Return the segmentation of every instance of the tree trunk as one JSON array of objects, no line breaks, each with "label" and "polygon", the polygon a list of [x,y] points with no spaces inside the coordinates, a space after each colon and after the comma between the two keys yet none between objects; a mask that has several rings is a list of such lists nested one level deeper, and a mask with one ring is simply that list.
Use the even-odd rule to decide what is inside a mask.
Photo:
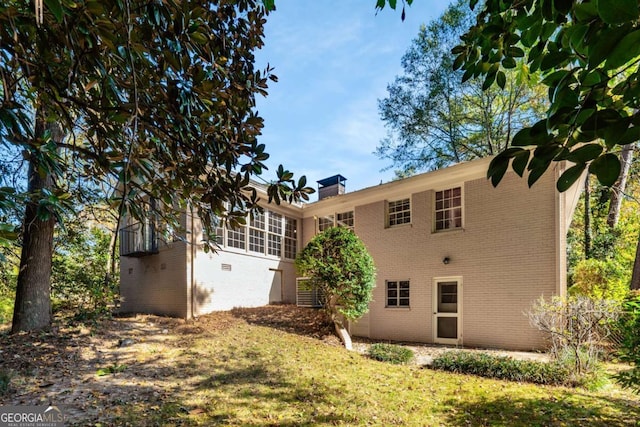
[{"label": "tree trunk", "polygon": [[611,229],[615,228],[618,222],[624,193],[625,192],[627,180],[633,158],[634,144],[626,144],[622,150],[620,158],[622,165],[618,180],[612,189],[607,220],[607,224]]},{"label": "tree trunk", "polygon": [[639,235],[635,258],[630,289],[635,290],[640,290],[640,237]]},{"label": "tree trunk", "polygon": [[590,178],[591,177],[587,176],[585,181],[584,188],[584,255],[585,259],[590,259],[591,257],[592,228],[591,227],[591,214],[590,199],[591,195],[590,184]]},{"label": "tree trunk", "polygon": [[[29,159],[28,180],[28,187],[29,199],[26,206],[22,232],[23,238],[20,266],[17,281],[16,295],[11,333],[15,333],[20,331],[37,330],[48,327],[51,322],[51,281],[53,242],[55,218],[52,214],[45,220],[40,219],[38,215],[39,200],[42,196],[42,190],[53,188],[53,176],[48,172],[43,172],[44,168],[40,166],[36,157],[32,154]],[[62,134],[59,125],[53,123],[46,125],[54,141],[60,141]],[[36,137],[40,137],[44,134],[45,123],[39,115],[36,119]]]},{"label": "tree trunk", "polygon": [[344,345],[346,350],[353,350],[352,341],[349,333],[345,327],[344,327],[343,323],[338,321],[334,321],[334,325],[338,336],[340,338]]}]

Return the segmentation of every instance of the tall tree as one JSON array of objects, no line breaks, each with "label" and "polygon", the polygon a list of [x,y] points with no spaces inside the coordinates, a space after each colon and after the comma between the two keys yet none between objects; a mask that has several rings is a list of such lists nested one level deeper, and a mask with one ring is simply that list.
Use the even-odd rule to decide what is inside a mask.
[{"label": "tall tree", "polygon": [[611,193],[607,223],[610,228],[614,229],[619,221],[621,208],[627,184],[628,177],[630,172],[633,161],[634,149],[635,144],[628,144],[623,147],[620,157],[621,165],[621,170],[618,179],[611,189]]},{"label": "tall tree", "polygon": [[[214,236],[215,216],[237,224],[258,201],[249,178],[262,174],[268,154],[257,140],[264,122],[254,111],[256,95],[265,95],[271,70],[254,70],[254,50],[261,47],[266,10],[257,0],[220,0],[185,2],[174,0],[142,2],[127,0],[48,0],[39,20],[29,0],[10,0],[0,4],[0,144],[19,149],[29,164],[29,190],[25,195],[13,188],[0,188],[0,201],[10,207],[21,197],[28,199],[22,229],[23,247],[12,331],[47,327],[50,320],[49,283],[52,235],[61,207],[71,204],[70,196],[58,176],[78,174],[118,184],[120,196],[114,201],[120,212],[142,219],[148,198],[156,200],[169,220],[176,220],[174,208],[193,206],[203,219],[206,233]],[[270,200],[305,198],[311,190],[303,177],[295,183],[291,173],[280,166],[277,180],[269,189]],[[2,225],[0,238],[13,238]]]},{"label": "tall tree", "polygon": [[543,112],[543,94],[536,90],[536,75],[530,75],[522,63],[514,61],[500,88],[483,88],[483,81],[453,69],[453,58],[450,51],[458,43],[462,34],[474,21],[475,15],[466,5],[466,0],[460,0],[448,8],[439,18],[421,27],[418,35],[402,59],[403,74],[387,87],[388,96],[379,102],[380,115],[389,130],[389,136],[379,144],[375,153],[381,158],[390,160],[400,176],[423,170],[437,169],[458,162],[496,154],[507,148],[514,133],[521,128],[538,120]]}]

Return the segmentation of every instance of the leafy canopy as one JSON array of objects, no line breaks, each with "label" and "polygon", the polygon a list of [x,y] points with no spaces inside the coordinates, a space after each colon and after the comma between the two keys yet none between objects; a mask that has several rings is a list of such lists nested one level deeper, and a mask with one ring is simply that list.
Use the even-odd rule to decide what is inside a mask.
[{"label": "leafy canopy", "polygon": [[309,277],[311,284],[321,290],[325,298],[325,307],[335,321],[337,314],[341,314],[346,318],[352,320],[360,317],[367,312],[372,296],[372,291],[375,284],[375,268],[373,259],[360,239],[350,229],[342,227],[332,227],[314,236],[304,249],[299,253],[295,261],[296,267],[300,275]]},{"label": "leafy canopy", "polygon": [[[276,80],[269,69],[263,71],[254,69],[254,51],[263,45],[263,28],[267,11],[255,0],[182,2],[175,0],[142,2],[107,0],[46,0],[42,24],[37,25],[32,2],[24,0],[10,0],[0,4],[0,146],[20,149],[41,175],[53,175],[55,187],[30,196],[41,201],[37,215],[45,220],[63,207],[69,195],[61,176],[92,177],[120,190],[121,197],[113,201],[125,212],[139,218],[145,215],[145,200],[154,197],[167,213],[176,207],[193,206],[204,219],[209,235],[216,217],[228,218],[231,223],[240,221],[256,203],[257,197],[251,177],[261,175],[269,156],[258,140],[264,122],[255,111],[255,96],[266,95],[268,79]],[[278,180],[269,189],[269,198],[276,201],[306,198],[311,190],[303,178],[296,182],[290,172],[281,167],[277,170]],[[20,202],[21,192],[10,186],[0,189],[0,209],[8,209]],[[0,241],[16,237],[6,222],[0,224]],[[65,138],[54,140],[48,130],[52,124],[61,126]]]},{"label": "leafy canopy", "polygon": [[[567,190],[587,170],[595,175],[603,185],[613,185],[620,173],[619,146],[636,142],[640,137],[640,33],[639,6],[636,0],[559,1],[529,0],[514,2],[487,0],[480,6],[477,21],[462,38],[462,43],[451,51],[456,56],[455,65],[468,75],[484,79],[486,87],[504,79],[504,73],[516,60],[525,59],[531,70],[542,72],[550,103],[545,118],[515,134],[512,146],[493,159],[488,175],[494,185],[498,184],[511,163],[513,170],[521,176],[528,170],[528,181],[531,186],[547,169],[552,162],[565,160],[572,164],[557,181],[559,191]],[[470,0],[471,8],[477,7],[478,0]]]},{"label": "leafy canopy", "polygon": [[524,61],[515,61],[498,83],[500,87],[484,87],[484,80],[467,75],[461,70],[454,70],[454,58],[450,51],[459,41],[461,36],[474,22],[475,16],[464,0],[459,0],[449,6],[440,17],[423,26],[402,59],[403,74],[387,87],[388,96],[379,102],[379,112],[390,134],[379,145],[375,153],[381,158],[391,160],[399,176],[444,167],[451,164],[496,154],[507,148],[515,132],[525,126],[530,125],[541,118],[545,107],[543,95],[537,87],[537,75],[530,73]]}]

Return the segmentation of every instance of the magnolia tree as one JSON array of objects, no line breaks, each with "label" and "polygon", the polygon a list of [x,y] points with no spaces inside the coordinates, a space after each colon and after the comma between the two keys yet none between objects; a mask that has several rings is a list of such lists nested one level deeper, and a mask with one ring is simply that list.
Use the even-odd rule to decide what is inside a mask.
[{"label": "magnolia tree", "polygon": [[[93,184],[90,188],[109,188],[104,196],[118,195],[110,201],[120,218],[125,214],[141,222],[151,211],[162,212],[165,221],[177,225],[180,212],[190,206],[202,218],[206,235],[214,242],[218,217],[232,226],[242,223],[250,210],[257,208],[258,196],[252,180],[258,178],[266,168],[267,152],[258,139],[264,123],[255,110],[256,97],[266,95],[269,80],[276,80],[270,69],[256,70],[254,52],[262,47],[266,10],[258,0],[217,0],[136,2],[129,0],[47,0],[37,16],[31,1],[11,0],[0,3],[0,155],[13,159],[10,169],[20,172],[14,180],[0,169],[0,246],[20,240],[21,254],[12,331],[45,329],[51,322],[51,277],[54,229],[63,223],[63,213],[77,209],[76,187]],[[269,201],[306,199],[311,191],[303,177],[294,183],[293,174],[280,166],[268,191]],[[13,210],[22,210],[22,228],[7,219]]]},{"label": "magnolia tree", "polygon": [[372,298],[372,291],[375,284],[375,268],[373,259],[360,239],[349,229],[342,227],[333,227],[315,236],[300,253],[297,257],[295,263],[299,273],[304,276],[309,277],[311,284],[317,288],[324,296],[324,308],[334,323],[337,333],[348,350],[352,349],[350,336],[344,325],[344,320],[354,320],[359,318],[368,311],[369,303]]}]

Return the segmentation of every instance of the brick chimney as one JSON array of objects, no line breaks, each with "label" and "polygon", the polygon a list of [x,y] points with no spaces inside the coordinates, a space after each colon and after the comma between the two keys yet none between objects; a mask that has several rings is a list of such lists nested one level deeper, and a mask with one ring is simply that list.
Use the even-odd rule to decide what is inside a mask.
[{"label": "brick chimney", "polygon": [[317,181],[318,185],[318,200],[321,200],[325,198],[340,195],[345,193],[345,184],[346,178],[339,174]]}]

